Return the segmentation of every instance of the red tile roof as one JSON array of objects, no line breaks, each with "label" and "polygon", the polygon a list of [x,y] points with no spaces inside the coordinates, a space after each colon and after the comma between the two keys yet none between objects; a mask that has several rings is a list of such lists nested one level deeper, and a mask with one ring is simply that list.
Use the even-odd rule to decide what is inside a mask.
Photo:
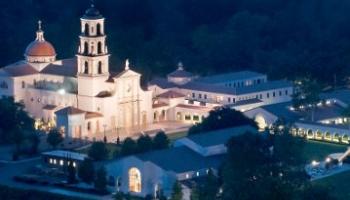
[{"label": "red tile roof", "polygon": [[24,62],[19,62],[12,65],[7,66],[1,69],[10,76],[13,77],[24,76],[36,74],[38,73],[38,71],[30,65]]},{"label": "red tile roof", "polygon": [[56,115],[71,115],[82,114],[86,113],[86,112],[77,108],[69,106],[70,107],[66,107],[55,112]]},{"label": "red tile roof", "polygon": [[173,91],[169,90],[171,91],[168,91],[157,96],[157,97],[162,98],[176,98],[185,97],[186,95]]}]

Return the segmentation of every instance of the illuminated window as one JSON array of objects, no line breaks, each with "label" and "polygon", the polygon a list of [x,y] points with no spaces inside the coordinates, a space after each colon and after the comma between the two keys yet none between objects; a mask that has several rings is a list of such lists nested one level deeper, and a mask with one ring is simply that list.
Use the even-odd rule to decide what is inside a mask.
[{"label": "illuminated window", "polygon": [[76,167],[76,163],[74,161],[73,163],[73,167]]},{"label": "illuminated window", "polygon": [[63,166],[64,165],[64,161],[62,160],[60,160],[60,165]]},{"label": "illuminated window", "polygon": [[199,172],[198,173],[197,171],[196,176],[199,176]]},{"label": "illuminated window", "polygon": [[140,171],[136,168],[131,168],[129,171],[129,191],[132,192],[140,193],[141,191],[141,175]]},{"label": "illuminated window", "polygon": [[186,174],[186,179],[190,178],[189,177],[189,174]]},{"label": "illuminated window", "polygon": [[56,164],[56,159],[53,159],[53,164]]},{"label": "illuminated window", "polygon": [[49,162],[51,165],[53,162],[53,161],[50,157]]}]

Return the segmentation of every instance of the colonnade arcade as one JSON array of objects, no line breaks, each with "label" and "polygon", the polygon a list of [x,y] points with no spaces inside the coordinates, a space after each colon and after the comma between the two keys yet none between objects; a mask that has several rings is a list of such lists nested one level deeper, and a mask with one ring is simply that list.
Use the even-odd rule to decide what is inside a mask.
[{"label": "colonnade arcade", "polygon": [[323,131],[319,129],[301,128],[292,128],[291,130],[293,135],[297,136],[306,137],[307,139],[311,139],[324,141],[340,143],[349,144],[350,140],[349,134],[342,133],[336,132],[327,131]]}]

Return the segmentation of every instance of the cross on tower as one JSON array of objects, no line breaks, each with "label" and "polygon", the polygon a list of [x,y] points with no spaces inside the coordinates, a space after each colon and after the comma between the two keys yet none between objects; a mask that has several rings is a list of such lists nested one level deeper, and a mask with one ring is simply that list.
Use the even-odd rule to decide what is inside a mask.
[{"label": "cross on tower", "polygon": [[40,20],[38,20],[38,30],[41,30],[42,28],[42,21]]}]

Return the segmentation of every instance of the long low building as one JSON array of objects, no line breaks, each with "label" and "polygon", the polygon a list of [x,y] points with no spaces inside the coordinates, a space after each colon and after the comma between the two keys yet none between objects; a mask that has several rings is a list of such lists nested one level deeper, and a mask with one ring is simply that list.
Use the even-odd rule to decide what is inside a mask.
[{"label": "long low building", "polygon": [[343,110],[347,107],[350,102],[346,97],[350,97],[350,90],[340,90],[321,94],[321,101],[313,111],[307,110],[295,110],[290,102],[276,104],[263,106],[247,110],[243,113],[250,118],[255,119],[260,129],[270,128],[279,118],[288,124],[292,125],[292,134],[302,136],[308,139],[320,140],[330,142],[349,144],[350,130],[347,119],[342,116]]},{"label": "long low building", "polygon": [[130,194],[143,197],[147,195],[156,195],[160,190],[165,196],[170,196],[175,181],[184,181],[204,176],[211,170],[216,174],[223,160],[227,150],[225,145],[230,138],[248,132],[257,133],[256,129],[250,126],[242,126],[231,128],[208,132],[190,136],[175,141],[174,146],[168,149],[153,151],[141,154],[129,156],[118,160],[115,160],[105,164],[109,178],[115,180],[116,185],[115,189]]}]

